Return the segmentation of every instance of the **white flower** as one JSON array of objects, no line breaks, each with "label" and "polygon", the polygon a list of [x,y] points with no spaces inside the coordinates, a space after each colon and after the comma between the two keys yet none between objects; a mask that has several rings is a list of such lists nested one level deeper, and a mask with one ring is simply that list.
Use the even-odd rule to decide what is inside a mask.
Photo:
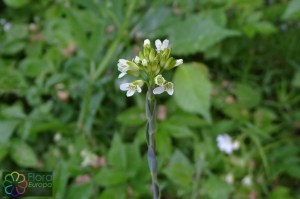
[{"label": "white flower", "polygon": [[147,66],[147,60],[145,59],[142,60],[142,65],[145,66]]},{"label": "white flower", "polygon": [[218,135],[217,139],[217,143],[220,150],[228,154],[230,154],[235,150],[239,148],[239,143],[238,141],[232,142],[231,137],[229,135],[225,134],[223,135]]},{"label": "white flower", "polygon": [[140,62],[140,58],[137,56],[134,58],[134,62],[137,64]]},{"label": "white flower", "polygon": [[159,52],[167,48],[168,48],[169,43],[169,39],[168,41],[167,39],[162,42],[161,41],[157,39],[155,42],[155,44],[157,52]]},{"label": "white flower", "polygon": [[227,184],[233,184],[234,182],[234,178],[233,174],[229,173],[225,176],[225,180]]},{"label": "white flower", "polygon": [[126,96],[129,97],[133,95],[136,91],[140,93],[141,93],[142,89],[141,88],[143,85],[143,81],[141,80],[137,80],[131,83],[124,83],[120,85],[120,89],[123,91],[127,91]]},{"label": "white flower", "polygon": [[97,156],[93,153],[85,149],[80,152],[80,156],[82,157],[83,161],[81,162],[81,166],[83,167],[92,166],[95,161],[97,160]]},{"label": "white flower", "polygon": [[158,86],[163,86],[166,81],[162,76],[163,75],[157,75],[155,78],[155,84],[160,85]]},{"label": "white flower", "polygon": [[133,62],[123,59],[119,59],[117,66],[118,66],[118,70],[122,73],[120,74],[119,74],[118,78],[120,78],[127,74],[127,71],[132,70],[132,71],[136,71],[139,70],[138,66]]},{"label": "white flower", "polygon": [[164,84],[163,85],[158,87],[153,90],[153,93],[156,94],[160,94],[164,92],[165,91],[170,95],[172,95],[174,91],[174,86],[172,82],[168,82]]},{"label": "white flower", "polygon": [[59,142],[60,141],[62,137],[60,133],[56,133],[54,136],[54,140],[55,142]]},{"label": "white flower", "polygon": [[252,180],[250,176],[248,175],[246,176],[242,179],[242,183],[244,186],[248,186],[248,187],[252,185]]},{"label": "white flower", "polygon": [[6,32],[10,30],[11,28],[11,24],[9,23],[5,23],[3,27],[4,31]]},{"label": "white flower", "polygon": [[183,59],[180,59],[176,60],[176,62],[175,67],[180,65],[183,64]]},{"label": "white flower", "polygon": [[150,45],[150,41],[151,40],[147,39],[145,40],[144,41],[144,47],[148,45]]}]

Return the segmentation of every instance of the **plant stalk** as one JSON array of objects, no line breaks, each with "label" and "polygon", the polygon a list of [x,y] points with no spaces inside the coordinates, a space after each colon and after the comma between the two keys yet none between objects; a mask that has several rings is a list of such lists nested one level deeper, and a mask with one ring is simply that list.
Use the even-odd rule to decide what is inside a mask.
[{"label": "plant stalk", "polygon": [[155,140],[156,124],[156,101],[155,97],[153,93],[153,88],[149,87],[146,98],[146,104],[145,102],[146,108],[146,115],[147,121],[146,136],[148,148],[148,162],[152,180],[152,185],[151,189],[152,191],[153,199],[160,199],[160,192],[157,177],[157,172],[158,174],[157,167],[157,161],[155,152],[156,148]]}]

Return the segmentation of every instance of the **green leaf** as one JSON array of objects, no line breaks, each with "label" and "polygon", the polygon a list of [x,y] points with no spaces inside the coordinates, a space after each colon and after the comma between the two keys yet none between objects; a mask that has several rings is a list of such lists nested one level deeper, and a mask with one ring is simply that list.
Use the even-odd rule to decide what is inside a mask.
[{"label": "green leaf", "polygon": [[259,105],[261,100],[261,93],[259,89],[255,89],[245,84],[238,84],[236,87],[236,94],[238,102],[239,105],[245,108],[253,108]]},{"label": "green leaf", "polygon": [[99,198],[97,199],[125,199],[127,198],[127,194],[126,194],[128,190],[127,189],[126,187],[114,187],[106,189],[101,193],[101,194]]},{"label": "green leaf", "polygon": [[178,150],[176,150],[172,156],[170,160],[169,164],[165,170],[165,174],[167,175],[170,180],[179,185],[187,188],[191,186],[193,180],[192,176],[193,178],[194,169],[187,157],[180,151]]},{"label": "green leaf", "polygon": [[20,40],[14,40],[12,41],[8,41],[4,42],[3,47],[1,50],[1,54],[2,53],[6,55],[13,55],[18,53],[24,49],[26,45],[26,43],[24,41]]},{"label": "green leaf", "polygon": [[56,167],[53,173],[53,192],[54,198],[59,199],[64,199],[65,197],[66,187],[68,182],[69,174],[68,168],[65,162],[61,161]]},{"label": "green leaf", "polygon": [[294,75],[292,83],[293,86],[297,88],[300,88],[300,70],[298,71],[294,74]]},{"label": "green leaf", "polygon": [[226,29],[219,25],[215,23],[214,19],[211,17],[205,17],[201,15],[196,15],[188,17],[186,21],[176,23],[172,28],[171,26],[169,31],[170,37],[171,42],[172,40],[172,53],[176,54],[185,55],[195,53],[201,51],[205,51],[209,48],[225,39],[226,38],[235,36],[239,35],[239,32],[231,30]]},{"label": "green leaf", "polygon": [[29,145],[22,141],[16,139],[11,142],[11,148],[10,155],[11,157],[14,161],[16,163],[23,168],[27,168],[27,167],[31,168],[35,168],[37,166],[38,162],[38,160],[36,155],[34,151]]},{"label": "green leaf", "polygon": [[133,126],[138,126],[144,123],[145,121],[145,115],[144,111],[137,107],[132,107],[119,114],[117,118],[117,121],[121,123],[121,124]]},{"label": "green leaf", "polygon": [[214,199],[228,199],[229,197],[230,192],[234,189],[233,188],[225,182],[214,176],[210,176],[209,178],[204,184],[201,190],[202,190],[203,193],[209,196],[209,198]]},{"label": "green leaf", "polygon": [[115,136],[114,136],[110,150],[108,154],[108,158],[109,164],[113,166],[113,168],[121,169],[125,170],[126,169],[127,161],[125,145],[122,143],[121,138],[117,135],[119,134],[115,134]]},{"label": "green leaf", "polygon": [[87,182],[89,183],[81,184],[77,185],[77,184],[72,185],[68,190],[67,199],[74,199],[74,198],[78,199],[82,199],[91,198],[91,197],[93,193],[93,184],[91,182]]},{"label": "green leaf", "polygon": [[0,81],[0,95],[1,93],[16,92],[24,92],[24,90],[26,87],[26,83],[24,78],[20,72],[14,69],[5,67],[0,67],[0,74],[5,74],[5,76],[1,76]]},{"label": "green leaf", "polygon": [[30,1],[26,0],[4,0],[4,3],[9,6],[15,8],[19,8],[24,6]]},{"label": "green leaf", "polygon": [[4,143],[8,142],[11,136],[19,122],[17,121],[11,121],[7,120],[9,121],[0,121],[0,134],[1,136],[0,143]]},{"label": "green leaf", "polygon": [[298,19],[300,16],[300,0],[291,0],[288,5],[282,17],[283,20]]},{"label": "green leaf", "polygon": [[120,184],[125,183],[127,179],[126,173],[124,171],[116,170],[109,168],[102,168],[99,173],[95,176],[94,180],[96,180],[96,183],[102,186],[108,187],[110,186],[114,186]]},{"label": "green leaf", "polygon": [[210,113],[209,111],[211,103],[211,99],[210,95],[212,87],[207,75],[206,67],[202,64],[198,64],[192,63],[194,64],[185,64],[181,66],[176,72],[174,79],[175,90],[174,95],[175,100],[180,107],[184,110],[193,113],[198,113],[202,115],[206,120],[210,121],[211,119]]},{"label": "green leaf", "polygon": [[288,188],[284,187],[283,187],[279,186],[281,187],[276,187],[269,195],[267,198],[268,199],[291,199],[294,198],[290,195],[289,190]]},{"label": "green leaf", "polygon": [[28,76],[29,77],[36,77],[40,75],[43,69],[45,73],[46,71],[45,66],[46,65],[42,63],[41,59],[35,58],[27,58],[22,61],[19,66],[24,75]]}]

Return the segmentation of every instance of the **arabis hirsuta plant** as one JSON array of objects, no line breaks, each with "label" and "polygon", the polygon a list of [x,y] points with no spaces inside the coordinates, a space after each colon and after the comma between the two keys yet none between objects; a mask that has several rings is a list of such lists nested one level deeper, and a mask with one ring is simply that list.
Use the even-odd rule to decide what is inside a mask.
[{"label": "arabis hirsuta plant", "polygon": [[156,121],[156,100],[154,95],[162,93],[166,91],[169,95],[172,95],[174,91],[174,86],[172,82],[168,82],[162,75],[164,71],[169,70],[182,64],[184,60],[180,59],[176,60],[170,56],[169,40],[165,40],[162,42],[156,39],[155,43],[156,49],[151,48],[150,40],[146,39],[144,42],[144,46],[142,51],[130,61],[121,58],[118,63],[118,70],[121,72],[118,78],[121,78],[128,74],[137,77],[137,80],[130,83],[124,83],[119,86],[122,91],[127,91],[127,97],[133,96],[135,92],[141,93],[143,85],[146,84],[148,88],[145,107],[147,122],[146,129],[148,150],[147,157],[152,180],[152,191],[153,199],[160,199],[160,190],[157,178],[158,171],[157,170],[157,162],[155,152],[155,143]]},{"label": "arabis hirsuta plant", "polygon": [[[141,92],[142,87],[144,83],[149,87],[147,88],[152,88],[153,94],[160,94],[166,91],[170,95],[172,95],[174,91],[174,86],[172,82],[166,81],[162,75],[164,71],[172,69],[182,64],[184,60],[180,59],[176,60],[169,55],[171,50],[169,46],[169,40],[164,40],[162,43],[160,40],[156,40],[155,43],[156,49],[152,48],[149,38],[144,41],[144,47],[142,51],[131,61],[123,59],[120,59],[118,63],[118,69],[121,73],[120,72],[119,78],[121,78],[128,74],[135,76],[140,80],[130,83],[125,83],[120,85],[120,89],[123,91],[127,91],[127,96],[129,97],[133,95],[136,91]],[[158,86],[155,89],[154,86]]]}]

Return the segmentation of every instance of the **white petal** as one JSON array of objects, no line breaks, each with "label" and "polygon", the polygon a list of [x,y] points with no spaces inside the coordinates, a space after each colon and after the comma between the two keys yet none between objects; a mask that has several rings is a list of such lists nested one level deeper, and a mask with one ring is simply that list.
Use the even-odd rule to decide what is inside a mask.
[{"label": "white petal", "polygon": [[119,74],[118,78],[121,78],[127,74],[126,72],[123,72]]},{"label": "white petal", "polygon": [[172,88],[173,89],[168,89],[166,90],[169,95],[172,95],[174,93],[174,89]]},{"label": "white petal", "polygon": [[128,90],[126,94],[127,98],[128,97],[132,96],[135,92],[135,90]]},{"label": "white petal", "polygon": [[162,44],[161,49],[161,50],[165,50],[163,49],[168,48],[169,42],[169,40],[165,39]]},{"label": "white petal", "polygon": [[165,90],[166,89],[162,86],[161,86],[159,87],[158,87],[153,90],[153,94],[160,94],[164,92]]},{"label": "white petal", "polygon": [[137,55],[134,59],[134,62],[138,64],[140,60],[140,59]]},{"label": "white petal", "polygon": [[147,66],[147,60],[145,59],[142,60],[142,65],[145,66]]},{"label": "white petal", "polygon": [[120,90],[124,91],[128,90],[128,88],[130,84],[131,83],[124,83],[120,85]]},{"label": "white petal", "polygon": [[147,39],[145,40],[144,41],[144,48],[146,45],[150,45],[150,41],[151,40]]},{"label": "white petal", "polygon": [[140,86],[137,86],[137,92],[141,93],[142,90]]},{"label": "white petal", "polygon": [[161,49],[162,43],[158,38],[155,42],[155,45],[158,51],[162,50]]},{"label": "white petal", "polygon": [[[163,75],[157,75],[154,80],[155,80],[155,84],[160,85],[158,86],[163,86],[164,82],[165,84],[165,79],[161,76]],[[162,82],[159,82],[159,80],[162,80]]]},{"label": "white petal", "polygon": [[182,59],[178,59],[177,61],[176,59],[176,63],[175,66],[179,66],[179,65],[183,64],[183,60]]},{"label": "white petal", "polygon": [[127,65],[127,61],[129,60],[123,59],[119,59],[119,63],[126,65]]}]

